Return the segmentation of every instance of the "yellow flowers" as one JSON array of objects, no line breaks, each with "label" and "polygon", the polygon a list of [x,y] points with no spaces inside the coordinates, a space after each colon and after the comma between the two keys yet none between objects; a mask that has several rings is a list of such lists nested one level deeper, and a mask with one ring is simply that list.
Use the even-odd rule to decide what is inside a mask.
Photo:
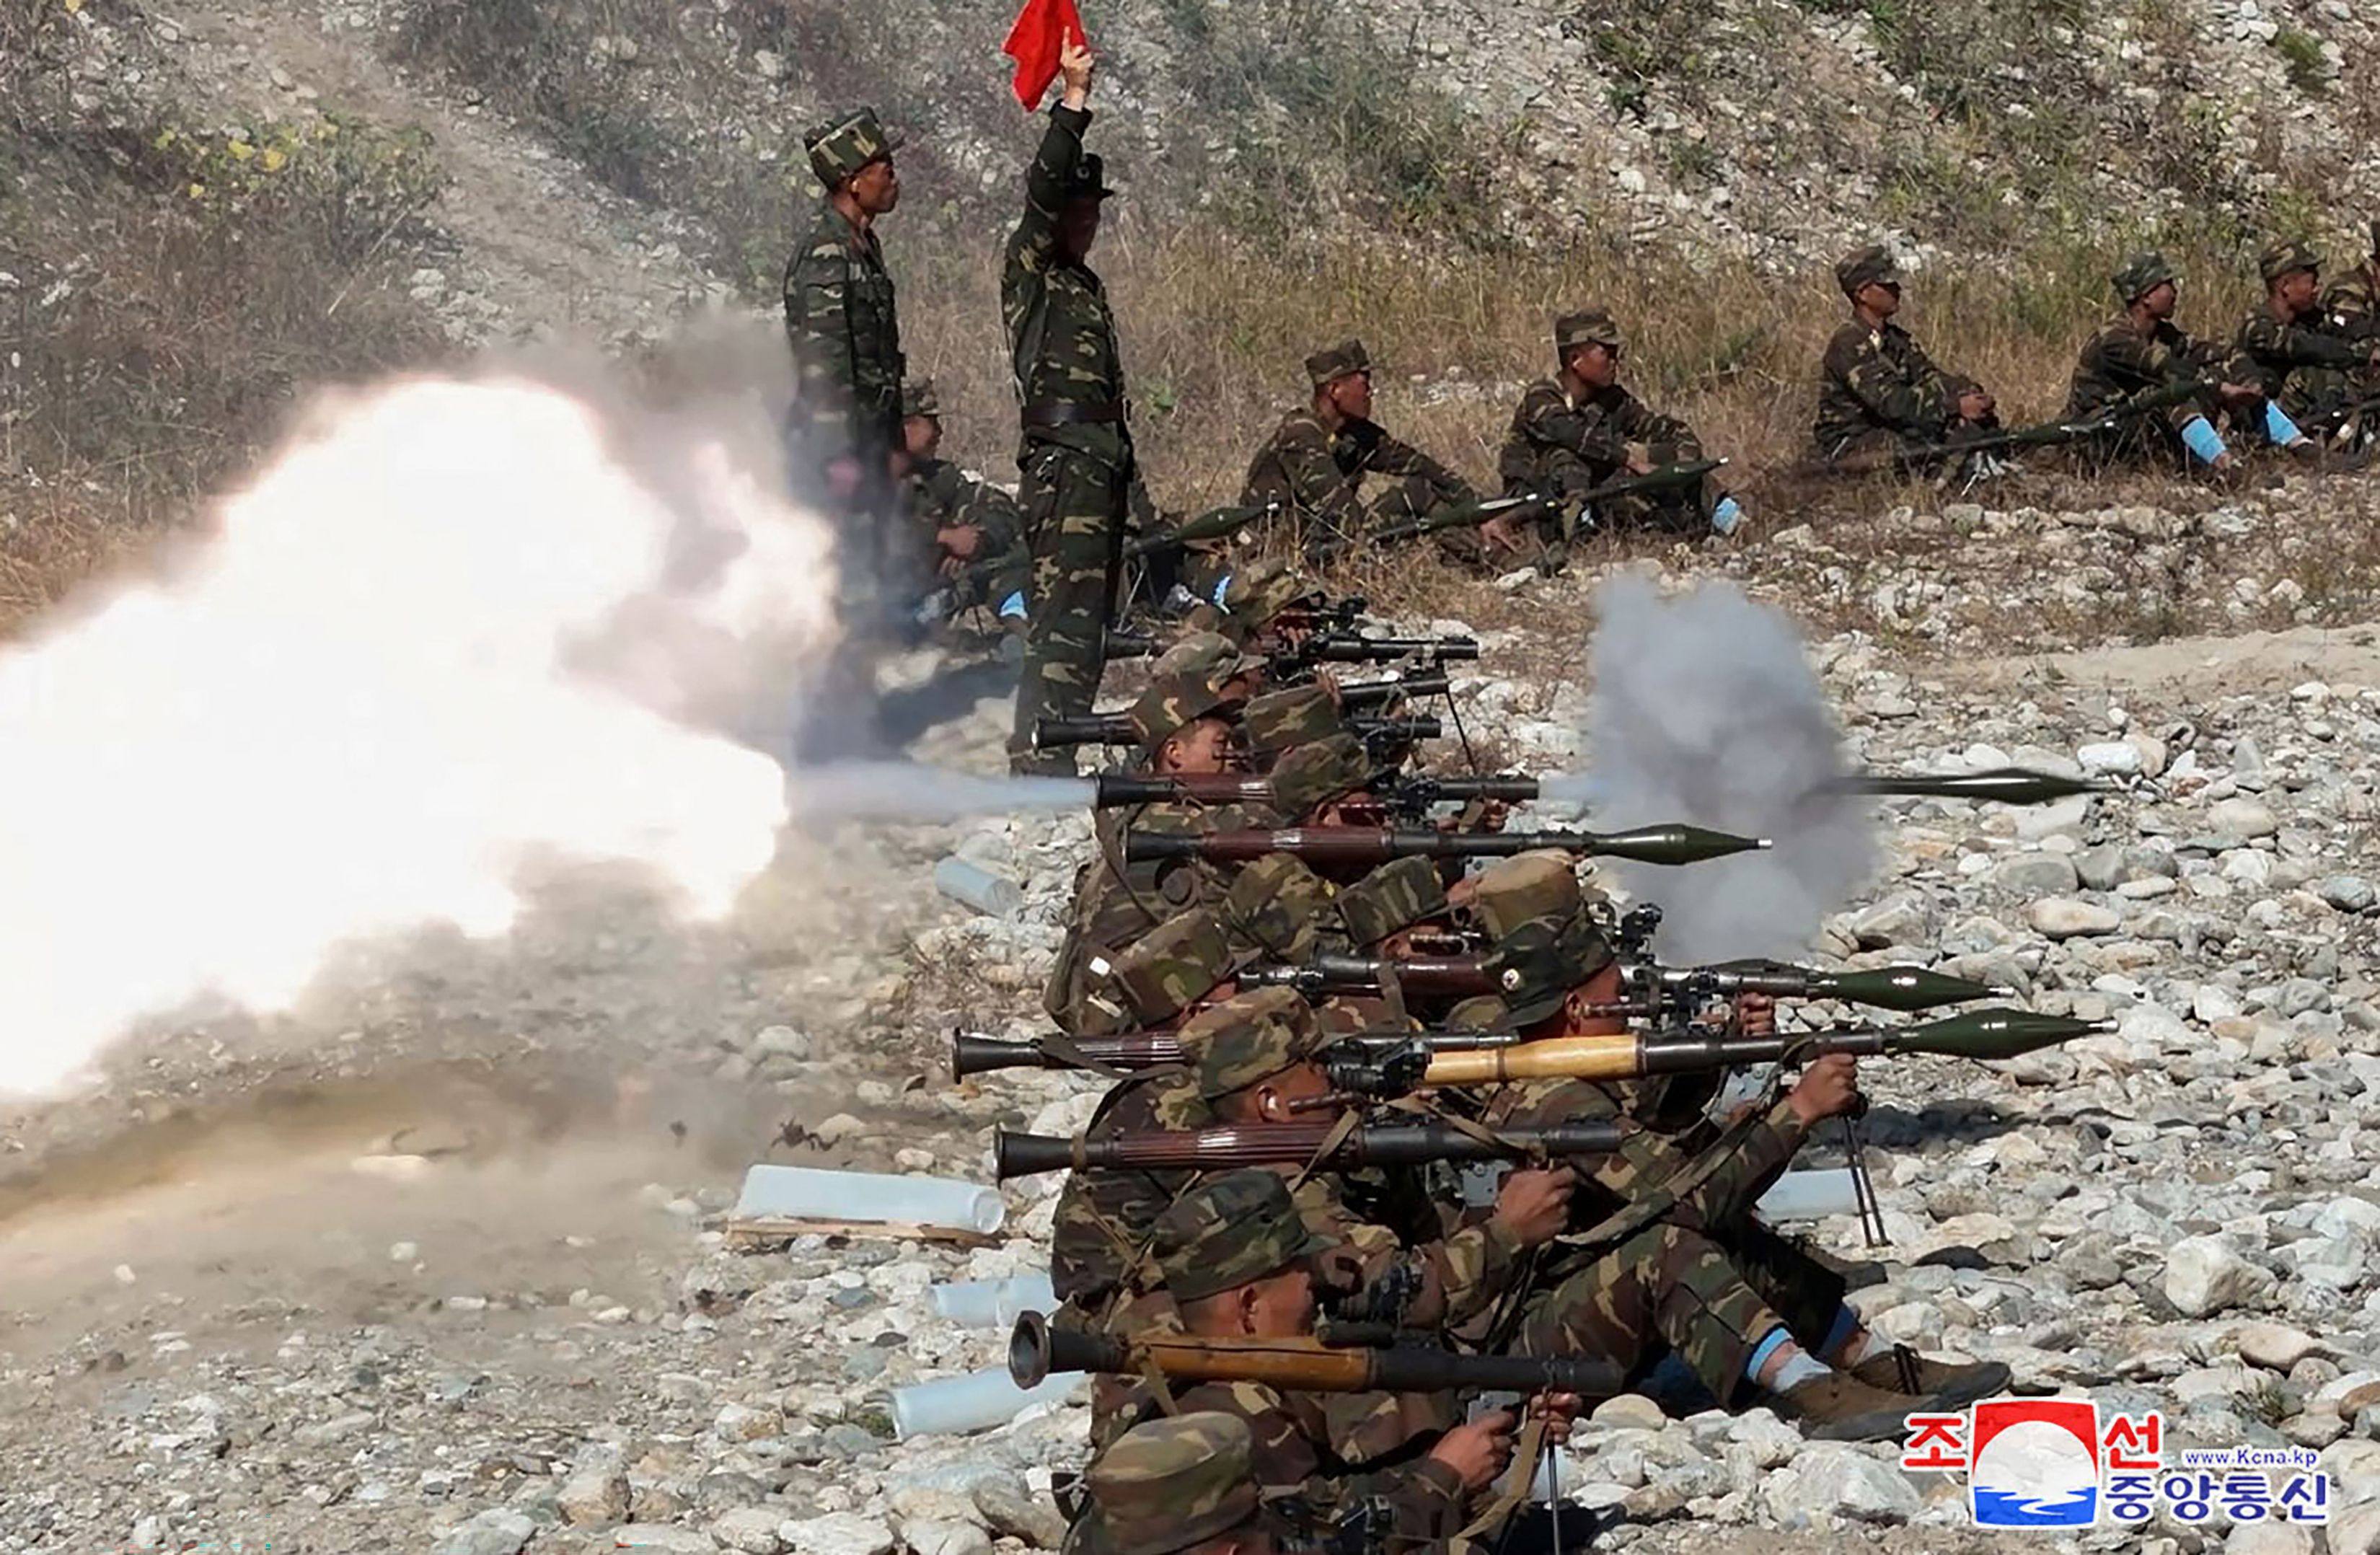
[{"label": "yellow flowers", "polygon": [[64,0],[65,8],[69,15],[78,14],[82,7],[83,0]]},{"label": "yellow flowers", "polygon": [[269,147],[263,151],[260,159],[261,167],[267,173],[278,172],[287,162],[287,155],[279,147]]},{"label": "yellow flowers", "polygon": [[225,148],[225,152],[235,162],[244,164],[256,154],[256,148],[248,141],[235,139],[227,141]]},{"label": "yellow flowers", "polygon": [[194,200],[202,199],[207,191],[203,183],[194,182],[188,186],[188,197]]}]

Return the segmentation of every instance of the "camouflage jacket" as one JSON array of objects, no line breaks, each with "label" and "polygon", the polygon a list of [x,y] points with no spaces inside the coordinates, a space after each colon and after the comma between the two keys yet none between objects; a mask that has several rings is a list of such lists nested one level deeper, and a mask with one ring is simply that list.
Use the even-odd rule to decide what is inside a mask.
[{"label": "camouflage jacket", "polygon": [[[1060,104],[1050,110],[1050,122],[1027,172],[1026,210],[1005,250],[1002,282],[1002,310],[1020,405],[1027,407],[1052,404],[1120,405],[1127,394],[1112,316],[1100,278],[1084,263],[1068,261],[1059,253],[1059,222],[1065,191],[1084,148],[1082,140],[1092,115]],[[1025,441],[1059,443],[1119,466],[1129,460],[1130,440],[1123,421],[1117,419],[1025,428]]]},{"label": "camouflage jacket", "polygon": [[1234,878],[1232,867],[1189,861],[1169,869],[1160,862],[1122,863],[1123,835],[1131,830],[1185,835],[1268,823],[1255,813],[1236,807],[1163,803],[1099,813],[1094,821],[1099,849],[1078,872],[1065,934],[1044,991],[1043,1009],[1070,1035],[1087,1032],[1081,999],[1085,968],[1091,954],[1123,951],[1174,912],[1220,902]]},{"label": "camouflage jacket", "polygon": [[[2130,402],[2189,383],[2208,379],[2223,370],[2226,353],[2213,342],[2197,340],[2168,321],[2159,322],[2147,338],[2141,335],[2128,314],[2103,326],[2082,347],[2071,381],[2066,413],[2068,419],[2084,419],[2120,410]],[[2177,428],[2203,412],[2197,401],[2185,401],[2166,410],[2166,419]]]},{"label": "camouflage jacket", "polygon": [[1873,333],[1855,318],[1835,333],[1824,354],[1813,442],[1819,457],[1831,458],[1848,443],[1882,431],[1920,443],[1942,440],[1956,415],[1957,382],[1935,364],[1906,331],[1889,322]]},{"label": "camouflage jacket", "polygon": [[1290,514],[1351,535],[1362,532],[1365,515],[1358,493],[1366,473],[1418,480],[1433,492],[1433,505],[1471,501],[1477,495],[1461,478],[1427,456],[1392,437],[1373,422],[1350,422],[1333,433],[1311,409],[1298,409],[1284,417],[1251,463],[1239,501],[1247,505],[1280,500]]},{"label": "camouflage jacket", "polygon": [[1551,493],[1580,490],[1611,479],[1620,474],[1633,452],[1657,467],[1702,458],[1700,443],[1685,423],[1653,411],[1618,384],[1575,403],[1559,380],[1548,378],[1531,384],[1521,396],[1498,460],[1504,494]]},{"label": "camouflage jacket", "polygon": [[2349,272],[2326,289],[2321,302],[2321,314],[2329,332],[2348,339],[2368,343],[2380,339],[2380,266],[2366,265]]},{"label": "camouflage jacket", "polygon": [[980,529],[984,538],[978,559],[993,557],[1022,543],[1022,525],[1014,497],[1000,487],[969,475],[952,461],[936,458],[917,463],[908,479],[910,506],[929,533],[945,528],[966,526]]},{"label": "camouflage jacket", "polygon": [[[1195,1172],[1155,1171],[1070,1172],[1061,1193],[1053,1222],[1050,1266],[1053,1291],[1099,1331],[1132,1332],[1147,1328],[1152,1310],[1142,1302],[1136,1321],[1125,1314],[1135,1294],[1155,1283],[1155,1271],[1147,1264],[1149,1235],[1158,1217],[1196,1179]],[[1086,1133],[1099,1140],[1161,1128],[1160,1112],[1178,1117],[1199,1103],[1179,1069],[1137,1074],[1115,1085],[1102,1099]]]},{"label": "camouflage jacket", "polygon": [[2277,397],[2292,372],[2307,368],[2350,371],[2365,365],[2371,347],[2329,333],[2316,323],[2283,322],[2274,318],[2268,310],[2260,306],[2244,320],[2236,341],[2240,368],[2255,382],[2267,399]]},{"label": "camouflage jacket", "polygon": [[1485,1118],[1489,1127],[1537,1126],[1605,1120],[1618,1123],[1623,1134],[1619,1150],[1597,1159],[1573,1196],[1573,1224],[1595,1234],[1581,1245],[1587,1252],[1609,1245],[1654,1221],[1665,1220],[1694,1230],[1717,1231],[1741,1220],[1794,1156],[1808,1130],[1781,1099],[1765,1112],[1727,1130],[1699,1149],[1688,1149],[1677,1139],[1642,1125],[1610,1087],[1581,1080],[1524,1082],[1503,1090]]},{"label": "camouflage jacket", "polygon": [[[1202,1383],[1175,1397],[1183,1412],[1216,1409],[1247,1420],[1255,1441],[1251,1467],[1267,1496],[1297,1495],[1325,1519],[1366,1502],[1375,1503],[1390,1525],[1388,1549],[1444,1549],[1463,1525],[1463,1492],[1452,1469],[1415,1452],[1418,1431],[1397,1397],[1378,1394],[1319,1395],[1280,1390],[1251,1381]],[[1399,1453],[1402,1460],[1388,1466],[1368,1466]]]},{"label": "camouflage jacket", "polygon": [[880,468],[896,434],[904,367],[892,284],[875,234],[859,235],[832,204],[822,201],[810,234],[790,258],[783,278],[784,320],[796,370],[798,422],[809,436],[809,455],[820,463],[845,456]]}]

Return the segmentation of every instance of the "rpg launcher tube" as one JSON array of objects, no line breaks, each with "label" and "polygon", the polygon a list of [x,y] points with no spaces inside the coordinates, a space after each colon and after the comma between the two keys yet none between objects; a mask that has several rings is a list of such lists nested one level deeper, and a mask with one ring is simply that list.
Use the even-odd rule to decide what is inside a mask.
[{"label": "rpg launcher tube", "polygon": [[1197,834],[1126,833],[1123,855],[1128,862],[1195,857],[1211,862],[1245,863],[1278,852],[1325,867],[1368,868],[1411,855],[1437,858],[1503,857],[1543,849],[1623,859],[1656,865],[1683,865],[1769,847],[1769,842],[1682,825],[1662,825],[1609,833],[1572,832],[1466,833],[1342,827],[1236,830]]},{"label": "rpg launcher tube", "polygon": [[1608,1360],[1464,1355],[1427,1347],[1331,1346],[1317,1339],[1223,1339],[1148,1332],[1128,1341],[1071,1330],[1053,1330],[1041,1314],[1026,1312],[1018,1317],[1009,1349],[1009,1373],[1020,1388],[1031,1389],[1054,1373],[1077,1372],[1144,1376],[1153,1369],[1173,1385],[1225,1380],[1257,1382],[1280,1389],[1318,1392],[1435,1393],[1462,1389],[1523,1393],[1571,1392],[1591,1400],[1614,1396],[1624,1384],[1619,1368]]},{"label": "rpg launcher tube", "polygon": [[[1270,802],[1274,795],[1270,780],[1265,776],[1229,772],[1161,775],[1111,771],[1094,775],[1094,806],[1101,809],[1156,803],[1188,802],[1210,805]],[[1419,809],[1439,803],[1466,803],[1475,799],[1523,801],[1536,796],[1537,781],[1522,776],[1390,778],[1372,785],[1370,790],[1393,808]]]},{"label": "rpg launcher tube", "polygon": [[1699,967],[1635,966],[1622,969],[1621,986],[1655,996],[1726,998],[1747,993],[1798,999],[1831,999],[1907,1014],[2008,994],[2006,990],[1909,966],[1832,972],[1767,962],[1742,962]]},{"label": "rpg launcher tube", "polygon": [[1420,1083],[1428,1087],[1496,1084],[1512,1080],[1562,1078],[1609,1081],[1771,1063],[1805,1061],[1831,1053],[1892,1057],[1923,1053],[1983,1061],[2012,1058],[2109,1027],[2104,1024],[2006,1009],[1987,1009],[1906,1027],[1755,1039],[1629,1035],[1552,1039],[1492,1050],[1432,1055]]},{"label": "rpg launcher tube", "polygon": [[1234,978],[1239,987],[1286,987],[1308,995],[1378,990],[1391,975],[1402,990],[1425,998],[1462,998],[1499,991],[1496,969],[1486,959],[1474,957],[1426,957],[1390,959],[1342,954],[1323,954],[1307,963],[1247,968]]},{"label": "rpg launcher tube", "polygon": [[1475,661],[1481,656],[1478,641],[1469,638],[1372,638],[1351,633],[1335,633],[1309,638],[1285,656],[1303,662],[1378,663],[1414,657],[1427,663]]},{"label": "rpg launcher tube", "polygon": [[[954,1080],[1004,1068],[1076,1069],[1087,1063],[1128,1073],[1187,1063],[1176,1034],[1168,1031],[1075,1039],[1062,1043],[1003,1040],[978,1034],[955,1033],[953,1039],[952,1070]],[[1330,1049],[1354,1053],[1399,1051],[1418,1045],[1431,1051],[1451,1051],[1513,1043],[1518,1039],[1511,1032],[1412,1033],[1400,1031],[1334,1038]]]},{"label": "rpg launcher tube", "polygon": [[1829,786],[1843,791],[1880,796],[1945,797],[2026,806],[2048,803],[2077,795],[2105,792],[2105,785],[2088,780],[2025,768],[2010,767],[1957,774],[1925,774],[1871,772],[1855,774]]},{"label": "rpg launcher tube", "polygon": [[1319,1165],[1338,1172],[1364,1167],[1522,1160],[1605,1154],[1619,1148],[1620,1134],[1615,1123],[1585,1123],[1500,1130],[1486,1136],[1439,1124],[1395,1124],[1355,1128],[1334,1145],[1337,1119],[1257,1124],[1189,1131],[1146,1131],[1102,1137],[1034,1135],[994,1130],[995,1178],[999,1180],[1064,1170],[1165,1171],[1212,1172],[1276,1165]]},{"label": "rpg launcher tube", "polygon": [[[1047,717],[1036,721],[1032,738],[1037,750],[1087,745],[1134,746],[1142,742],[1127,713],[1095,713],[1079,717]],[[1434,717],[1361,715],[1345,719],[1346,731],[1359,737],[1410,741],[1438,738],[1442,733],[1442,723]]]},{"label": "rpg launcher tube", "polygon": [[1338,700],[1342,711],[1352,711],[1377,709],[1402,698],[1418,699],[1441,695],[1449,692],[1451,681],[1441,674],[1353,684],[1339,686]]}]

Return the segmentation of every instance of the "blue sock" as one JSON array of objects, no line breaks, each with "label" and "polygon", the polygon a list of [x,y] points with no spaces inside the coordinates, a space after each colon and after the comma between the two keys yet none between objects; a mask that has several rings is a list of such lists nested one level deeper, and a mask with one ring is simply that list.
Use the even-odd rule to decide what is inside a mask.
[{"label": "blue sock", "polygon": [[1791,1335],[1786,1326],[1780,1323],[1771,1330],[1755,1347],[1747,1358],[1743,1370],[1744,1379],[1757,1383],[1761,1370],[1781,1347],[1791,1342]]},{"label": "blue sock", "polygon": [[1722,497],[1714,507],[1711,521],[1714,531],[1722,536],[1730,535],[1740,524],[1742,517],[1742,509],[1736,499],[1730,495]]},{"label": "blue sock", "polygon": [[2201,463],[2212,465],[2227,452],[2225,443],[2204,415],[2192,418],[2181,429],[2180,437],[2190,453]]},{"label": "blue sock", "polygon": [[1021,591],[1014,591],[1003,600],[998,608],[997,614],[1002,618],[1025,618],[1026,614],[1026,595]]},{"label": "blue sock", "polygon": [[1838,1312],[1818,1351],[1822,1357],[1837,1357],[1858,1329],[1857,1318],[1847,1306],[1839,1306]]},{"label": "blue sock", "polygon": [[2291,419],[2275,403],[2268,401],[2265,406],[2265,425],[2268,439],[2275,446],[2288,446],[2302,438],[2303,434]]}]

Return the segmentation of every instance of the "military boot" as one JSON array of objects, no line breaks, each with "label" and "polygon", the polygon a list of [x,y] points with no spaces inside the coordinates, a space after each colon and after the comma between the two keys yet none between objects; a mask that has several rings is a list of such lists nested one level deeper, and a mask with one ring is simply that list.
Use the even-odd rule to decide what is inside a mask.
[{"label": "military boot", "polygon": [[2006,1391],[2011,1380],[2010,1369],[2002,1363],[1984,1362],[1963,1365],[1928,1359],[1904,1345],[1897,1345],[1870,1355],[1850,1368],[1850,1375],[1869,1386],[1891,1391],[1929,1396],[1954,1409]]},{"label": "military boot", "polygon": [[1813,1440],[1837,1441],[1900,1440],[1906,1434],[1905,1416],[1916,1413],[1934,1413],[1947,1407],[1932,1396],[1905,1394],[1875,1386],[1848,1372],[1831,1370],[1768,1396],[1767,1401],[1779,1415],[1801,1426],[1804,1435]]}]

